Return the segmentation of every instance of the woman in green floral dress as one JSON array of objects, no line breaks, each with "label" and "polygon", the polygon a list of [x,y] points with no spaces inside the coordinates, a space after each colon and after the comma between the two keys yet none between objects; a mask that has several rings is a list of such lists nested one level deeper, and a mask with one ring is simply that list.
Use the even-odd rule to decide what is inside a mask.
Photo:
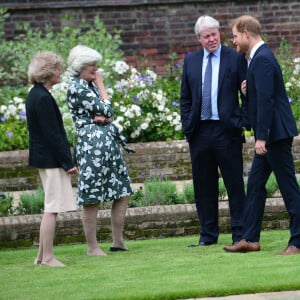
[{"label": "woman in green floral dress", "polygon": [[96,235],[97,217],[100,202],[113,201],[111,212],[112,237],[113,241],[110,251],[124,251],[129,250],[124,246],[123,235],[123,230],[126,212],[128,205],[129,198],[133,191],[126,164],[121,151],[119,143],[124,143],[117,127],[112,123],[113,117],[113,112],[111,103],[108,98],[103,82],[102,77],[98,72],[97,62],[101,61],[102,57],[98,52],[88,47],[79,45],[73,48],[70,52],[68,60],[68,69],[71,75],[71,80],[69,84],[67,95],[68,104],[77,132],[76,158],[79,170],[78,189],[78,204],[83,206],[83,226],[88,246],[87,255],[106,255],[99,246]]}]

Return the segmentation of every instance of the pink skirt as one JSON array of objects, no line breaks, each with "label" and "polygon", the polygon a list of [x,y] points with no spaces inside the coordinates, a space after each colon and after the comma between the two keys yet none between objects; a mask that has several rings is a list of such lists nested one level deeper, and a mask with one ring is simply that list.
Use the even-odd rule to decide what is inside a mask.
[{"label": "pink skirt", "polygon": [[67,174],[62,168],[53,168],[49,169],[38,169],[40,177],[42,182],[43,188],[45,194],[44,205],[44,212],[51,213],[58,213],[77,210],[77,207],[71,183],[71,175]]}]

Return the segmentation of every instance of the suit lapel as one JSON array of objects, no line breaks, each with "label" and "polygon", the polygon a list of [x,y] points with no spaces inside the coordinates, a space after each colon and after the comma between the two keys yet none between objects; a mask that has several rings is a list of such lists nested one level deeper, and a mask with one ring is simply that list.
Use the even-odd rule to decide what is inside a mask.
[{"label": "suit lapel", "polygon": [[250,61],[249,65],[248,66],[248,71],[251,70],[252,65],[254,60],[255,60],[256,57],[263,48],[267,47],[267,46],[266,44],[262,44],[256,51],[254,55]]},{"label": "suit lapel", "polygon": [[202,48],[197,54],[197,59],[195,67],[196,77],[199,81],[198,87],[199,99],[202,99],[202,67],[203,63],[204,51]]},{"label": "suit lapel", "polygon": [[222,84],[225,77],[226,72],[227,68],[227,66],[229,62],[228,52],[227,52],[225,47],[223,45],[221,48],[220,61],[219,70],[218,87],[218,100],[219,98],[219,92],[220,94]]},{"label": "suit lapel", "polygon": [[253,102],[249,101],[249,95],[248,90],[252,90],[251,86],[253,86],[252,77],[251,75],[253,66],[254,63],[256,58],[262,50],[265,46],[266,48],[266,44],[262,44],[256,51],[254,55],[251,59],[247,69],[246,78],[247,83],[246,92],[246,100],[248,103],[252,103]]}]

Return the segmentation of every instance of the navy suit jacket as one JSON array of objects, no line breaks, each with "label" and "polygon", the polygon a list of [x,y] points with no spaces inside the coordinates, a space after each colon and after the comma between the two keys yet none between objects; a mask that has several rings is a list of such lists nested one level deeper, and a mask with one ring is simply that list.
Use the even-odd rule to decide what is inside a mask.
[{"label": "navy suit jacket", "polygon": [[296,124],[286,92],[280,67],[274,55],[267,45],[265,44],[260,46],[251,60],[247,73],[247,86],[246,105],[247,117],[250,124],[254,131],[256,139],[265,140],[268,144],[278,140],[296,136],[298,135]]},{"label": "navy suit jacket", "polygon": [[[242,128],[244,123],[242,119],[244,115],[239,103],[238,90],[241,86],[241,82],[245,79],[247,66],[245,58],[235,50],[222,45],[221,51],[219,71],[219,77],[217,103],[220,122],[224,129],[229,133],[232,138],[239,139],[243,139],[242,134]],[[202,66],[204,51],[205,50],[201,49],[198,51],[190,54],[185,57],[182,77],[180,102],[182,129],[188,141],[190,140],[201,124],[202,86]]]},{"label": "navy suit jacket", "polygon": [[28,94],[26,102],[26,110],[27,124],[29,132],[29,165],[38,168],[62,168],[66,171],[74,167],[70,150],[60,111],[53,97],[45,87],[41,84],[35,84]]}]

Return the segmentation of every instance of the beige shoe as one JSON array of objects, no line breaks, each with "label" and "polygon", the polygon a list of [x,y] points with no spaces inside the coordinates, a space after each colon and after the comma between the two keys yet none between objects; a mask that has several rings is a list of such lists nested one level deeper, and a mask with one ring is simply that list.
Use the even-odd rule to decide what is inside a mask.
[{"label": "beige shoe", "polygon": [[289,255],[300,254],[300,248],[297,247],[293,245],[291,245],[287,247],[280,255]]},{"label": "beige shoe", "polygon": [[34,265],[39,265],[43,262],[42,261],[36,258],[34,261]]}]

